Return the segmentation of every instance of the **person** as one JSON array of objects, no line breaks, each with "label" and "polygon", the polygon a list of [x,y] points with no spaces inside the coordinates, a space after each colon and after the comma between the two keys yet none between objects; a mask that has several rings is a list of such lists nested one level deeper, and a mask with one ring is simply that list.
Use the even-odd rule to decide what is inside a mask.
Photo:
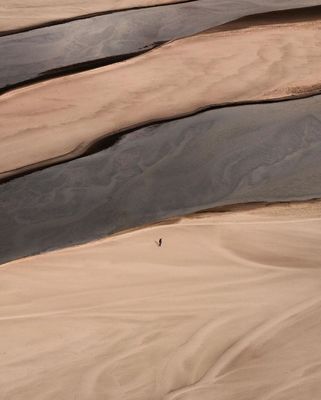
[{"label": "person", "polygon": [[158,246],[161,247],[162,245],[162,238],[160,238],[158,242]]}]

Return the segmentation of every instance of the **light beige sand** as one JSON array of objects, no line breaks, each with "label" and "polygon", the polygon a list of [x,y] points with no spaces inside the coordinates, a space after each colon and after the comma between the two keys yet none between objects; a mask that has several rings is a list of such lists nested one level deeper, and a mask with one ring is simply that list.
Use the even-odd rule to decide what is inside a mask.
[{"label": "light beige sand", "polygon": [[9,31],[46,23],[57,20],[67,19],[89,14],[107,11],[125,9],[133,7],[141,7],[182,2],[183,0],[2,0],[0,6],[0,32]]},{"label": "light beige sand", "polygon": [[[205,214],[195,218],[184,219],[178,223],[160,225],[82,246],[11,263],[1,267],[0,316],[0,398],[8,400],[90,400],[135,400],[318,400],[321,396],[321,348],[320,343],[321,321],[321,214],[320,203],[239,211],[226,214]],[[163,237],[164,247],[158,248],[154,242]]]},{"label": "light beige sand", "polygon": [[211,104],[216,104],[284,98],[313,93],[321,89],[321,21],[264,26],[226,32],[206,33],[170,43],[143,56],[121,63],[75,75],[56,79],[31,86],[0,96],[0,178],[29,169],[33,165],[47,165],[53,162],[81,154],[91,142],[107,134],[150,121],[187,114]]}]

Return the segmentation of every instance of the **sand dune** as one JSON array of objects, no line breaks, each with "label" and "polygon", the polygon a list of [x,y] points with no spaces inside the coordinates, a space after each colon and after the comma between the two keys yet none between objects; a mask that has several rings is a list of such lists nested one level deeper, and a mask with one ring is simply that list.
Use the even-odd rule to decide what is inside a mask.
[{"label": "sand dune", "polygon": [[[215,18],[209,30],[165,45],[129,61],[15,90],[0,97],[0,245],[0,400],[319,400],[321,396],[321,318],[321,200],[269,205],[265,202],[309,200],[320,196],[321,110],[321,94],[321,7],[247,17],[217,28]],[[59,63],[59,45],[67,55],[69,46],[76,49],[69,57],[84,57],[92,39],[96,46],[90,49],[98,59],[102,44],[89,24],[105,37],[108,30],[112,52],[133,47],[144,48],[152,36],[169,40],[173,31],[190,34],[199,26],[209,28],[210,10],[221,19],[246,10],[261,10],[303,6],[299,0],[229,0],[212,0],[212,7],[200,6],[208,0],[186,3],[185,12],[196,19],[190,25],[177,4],[185,0],[23,0],[5,0],[0,6],[0,36],[13,30],[96,12],[169,3],[163,20],[137,13],[130,32],[127,22],[97,25],[94,19],[85,21],[93,36],[86,43],[76,23],[43,30],[45,37],[58,28],[49,47],[37,30],[0,38],[3,60],[0,64],[16,65],[13,76],[45,72],[40,60]],[[38,59],[20,39],[27,36]],[[10,75],[0,70],[0,87]],[[111,40],[115,25],[121,40]],[[66,34],[70,27],[79,33],[78,37]],[[22,48],[31,58],[22,62]],[[278,103],[243,105],[288,99]],[[200,112],[213,105],[226,107]],[[320,2],[306,0],[305,7]]]},{"label": "sand dune", "polygon": [[36,25],[40,25],[45,24],[51,21],[68,19],[77,17],[83,15],[116,10],[126,9],[136,7],[142,7],[183,2],[187,0],[89,0],[91,1],[83,0],[2,0],[0,7],[0,32],[10,31]]},{"label": "sand dune", "polygon": [[1,186],[0,197],[0,263],[10,260],[96,239],[126,229],[224,204],[260,201],[276,201],[303,200],[321,197],[321,95],[311,98],[277,103],[253,105],[212,110],[178,120],[149,126],[127,134],[112,146],[93,154],[17,178]]},{"label": "sand dune", "polygon": [[[278,6],[273,2],[237,3],[233,0],[216,1],[210,0],[200,0],[196,1],[158,7],[152,7],[107,14],[37,29],[26,32],[0,37],[1,56],[0,61],[0,93],[24,84],[29,84],[50,78],[100,67],[131,58],[149,50],[167,41],[192,35],[243,16],[260,12],[272,11],[283,5]],[[247,18],[248,25],[262,23],[262,18],[268,24],[272,22],[277,23],[295,21],[294,14],[298,20],[318,18],[321,14],[321,6],[315,7],[302,8],[294,10],[278,11],[276,15],[264,14],[257,15]],[[232,23],[233,28],[244,27],[245,19]]]},{"label": "sand dune", "polygon": [[[1,399],[28,400],[78,399],[179,400],[254,400],[317,399],[321,397],[320,297],[321,217],[320,201],[315,203],[242,209],[222,214],[206,214],[129,233],[91,244],[14,262],[1,267],[0,322],[0,375]],[[163,248],[158,248],[154,241],[161,237],[164,241]]]},{"label": "sand dune", "polygon": [[[93,0],[89,1],[83,0],[69,0],[65,1],[61,0],[2,0],[0,7],[0,32],[17,30],[61,20],[70,19],[84,15],[102,12],[110,10],[117,10],[126,9],[134,7],[144,7],[157,5],[183,3],[187,0]],[[278,10],[299,7],[313,6],[321,4],[318,0],[277,0],[269,0],[268,5],[265,0],[254,0],[243,2],[235,2],[235,0],[215,0],[216,8],[230,12],[234,9],[244,9],[247,14],[274,9]],[[202,0],[191,1],[191,5],[198,3],[205,2]]]},{"label": "sand dune", "polygon": [[17,170],[26,169],[33,164],[44,165],[81,154],[91,142],[105,135],[149,121],[168,118],[189,113],[212,104],[266,100],[313,94],[320,91],[321,79],[320,61],[321,57],[321,33],[319,20],[286,25],[260,26],[228,32],[207,33],[176,41],[131,60],[99,69],[38,84],[3,95],[0,99],[0,150],[3,155],[0,161],[1,177],[11,175]]}]

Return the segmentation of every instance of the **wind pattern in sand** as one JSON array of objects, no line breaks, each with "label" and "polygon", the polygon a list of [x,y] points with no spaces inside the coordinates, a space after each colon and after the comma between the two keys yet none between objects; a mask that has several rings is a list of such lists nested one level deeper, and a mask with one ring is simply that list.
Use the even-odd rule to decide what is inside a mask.
[{"label": "wind pattern in sand", "polygon": [[321,1],[311,0],[66,0],[3,0],[0,9],[0,400],[319,400],[321,396],[321,349],[319,342],[321,327],[321,167]]}]

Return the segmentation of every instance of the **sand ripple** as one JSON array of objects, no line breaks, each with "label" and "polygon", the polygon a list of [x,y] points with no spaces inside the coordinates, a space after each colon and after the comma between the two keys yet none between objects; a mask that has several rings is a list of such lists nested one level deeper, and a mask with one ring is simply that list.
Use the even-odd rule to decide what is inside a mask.
[{"label": "sand ripple", "polygon": [[[320,301],[320,266],[321,220],[319,202],[305,205],[260,208],[221,214],[205,214],[196,218],[187,218],[175,224],[160,225],[82,246],[9,263],[1,268],[0,345],[0,373],[1,399],[28,400],[78,399],[201,400],[252,400],[318,399],[321,394]],[[160,250],[153,241],[162,236],[165,244]]]}]

